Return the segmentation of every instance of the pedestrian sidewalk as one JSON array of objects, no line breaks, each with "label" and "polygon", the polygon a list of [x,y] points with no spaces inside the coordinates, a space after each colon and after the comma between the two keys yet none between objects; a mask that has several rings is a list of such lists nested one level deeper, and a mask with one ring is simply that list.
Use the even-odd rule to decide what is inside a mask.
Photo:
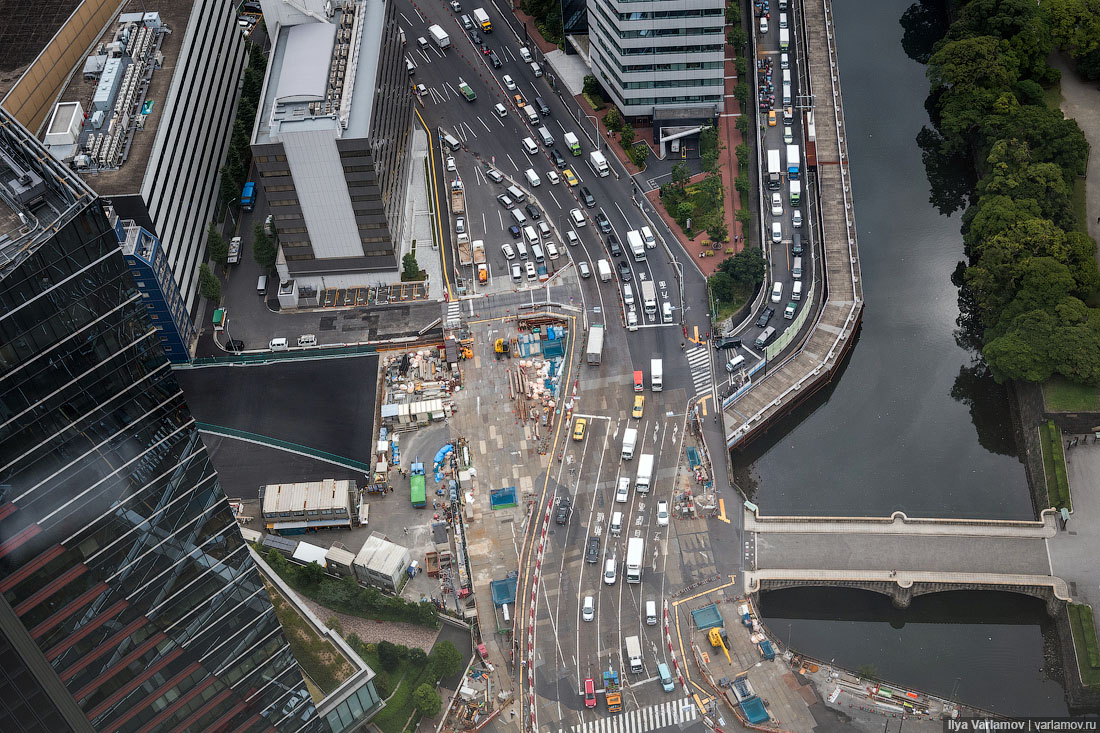
[{"label": "pedestrian sidewalk", "polygon": [[[405,220],[397,257],[399,273],[404,255],[412,251],[412,241],[416,242],[415,253],[420,269],[428,274],[427,295],[429,300],[439,300],[443,298],[443,278],[439,247],[433,238],[434,217],[429,205],[429,192],[430,186],[424,161],[428,156],[428,137],[422,128],[414,127],[412,134],[412,146],[409,184],[405,207]],[[439,185],[448,185],[446,179],[439,181]]]}]

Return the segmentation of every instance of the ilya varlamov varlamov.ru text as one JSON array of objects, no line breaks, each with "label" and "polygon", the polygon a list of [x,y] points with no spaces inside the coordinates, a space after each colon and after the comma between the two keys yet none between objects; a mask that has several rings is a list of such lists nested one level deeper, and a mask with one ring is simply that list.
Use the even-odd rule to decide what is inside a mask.
[{"label": "ilya varlamov varlamov.ru text", "polygon": [[981,718],[944,721],[944,731],[1025,731],[1100,731],[1100,720],[1093,720],[1066,718],[1030,718],[1011,720],[998,720]]}]

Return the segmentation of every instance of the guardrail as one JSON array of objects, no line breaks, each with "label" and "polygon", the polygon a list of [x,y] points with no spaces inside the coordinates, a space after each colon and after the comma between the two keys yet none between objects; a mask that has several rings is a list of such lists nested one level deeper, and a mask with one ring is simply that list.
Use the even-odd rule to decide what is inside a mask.
[{"label": "guardrail", "polygon": [[373,470],[370,464],[292,442],[237,429],[200,422],[195,422],[196,428],[201,432],[242,440],[256,444],[270,446],[284,451],[318,459],[331,464],[363,472],[368,475]]}]

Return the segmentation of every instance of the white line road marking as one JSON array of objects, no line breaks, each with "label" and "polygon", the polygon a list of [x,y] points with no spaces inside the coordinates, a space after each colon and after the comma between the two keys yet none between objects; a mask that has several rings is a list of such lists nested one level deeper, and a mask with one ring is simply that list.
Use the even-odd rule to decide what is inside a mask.
[{"label": "white line road marking", "polygon": [[480,123],[482,124],[486,131],[491,132],[493,132],[492,131],[482,118],[479,115],[477,118]]},{"label": "white line road marking", "polygon": [[506,153],[506,156],[513,166],[516,171],[519,173],[520,169],[519,167],[511,157],[511,155]]}]

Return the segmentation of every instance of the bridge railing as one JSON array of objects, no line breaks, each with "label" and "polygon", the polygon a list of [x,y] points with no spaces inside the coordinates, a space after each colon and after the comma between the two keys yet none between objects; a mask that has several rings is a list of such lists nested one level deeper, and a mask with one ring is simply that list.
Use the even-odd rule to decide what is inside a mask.
[{"label": "bridge railing", "polygon": [[1006,529],[1040,529],[1055,521],[1060,513],[1052,507],[1042,510],[1037,520],[1011,520],[972,518],[911,518],[901,511],[895,511],[889,517],[855,516],[767,515],[760,515],[759,507],[747,510],[752,513],[755,521],[761,524],[776,523],[832,523],[837,524],[870,523],[886,525],[896,524],[899,520],[904,525],[957,525],[991,527]]}]

